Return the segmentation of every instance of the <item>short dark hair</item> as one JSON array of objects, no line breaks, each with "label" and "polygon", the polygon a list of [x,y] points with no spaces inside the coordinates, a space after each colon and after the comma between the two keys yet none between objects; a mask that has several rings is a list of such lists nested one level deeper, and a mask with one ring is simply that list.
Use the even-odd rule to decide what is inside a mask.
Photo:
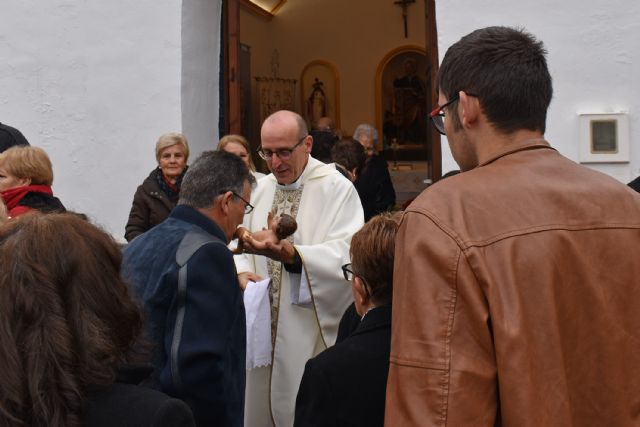
[{"label": "short dark hair", "polygon": [[5,222],[0,228],[0,263],[2,270],[0,277],[0,366],[0,426],[33,425],[80,426],[88,392],[94,388],[106,387],[114,383],[118,366],[132,361],[132,349],[142,330],[142,313],[120,275],[121,250],[111,236],[74,214],[51,214],[29,213]]},{"label": "short dark hair", "polygon": [[336,136],[332,132],[320,130],[312,130],[308,133],[313,137],[313,142],[311,154],[312,157],[326,163],[331,163],[331,152],[332,148],[336,143]]},{"label": "short dark hair", "polygon": [[234,154],[223,151],[204,151],[189,168],[183,180],[180,191],[180,196],[178,204],[190,206],[194,208],[208,208],[212,206],[219,195],[226,191],[232,191],[239,195],[243,194],[244,181],[248,181],[253,186],[256,181],[243,160]]},{"label": "short dark hair", "polygon": [[364,148],[360,143],[353,140],[343,140],[334,145],[334,146],[331,150],[331,160],[347,169],[350,172],[355,169],[357,174],[359,174],[364,165],[367,158]]},{"label": "short dark hair", "polygon": [[[546,127],[546,113],[552,97],[552,81],[547,67],[546,54],[543,43],[524,30],[505,27],[487,27],[473,32],[463,37],[447,50],[438,73],[437,84],[440,91],[449,99],[456,97],[461,90],[478,97],[482,108],[489,121],[498,130],[508,134],[521,129],[544,132]],[[459,123],[456,108],[451,108],[451,112],[453,123]]]},{"label": "short dark hair", "polygon": [[401,216],[400,212],[392,213],[388,212],[373,217],[357,232],[352,236],[350,250],[353,272],[364,280],[373,301],[376,305],[386,305],[392,303],[395,239]]}]

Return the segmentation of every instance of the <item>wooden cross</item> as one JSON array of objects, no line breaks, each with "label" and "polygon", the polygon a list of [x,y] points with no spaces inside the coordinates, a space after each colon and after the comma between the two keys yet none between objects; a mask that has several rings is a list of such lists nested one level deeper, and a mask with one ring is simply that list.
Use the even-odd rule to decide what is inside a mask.
[{"label": "wooden cross", "polygon": [[393,3],[398,6],[402,7],[402,11],[404,26],[404,37],[408,39],[408,33],[407,14],[407,10],[409,5],[415,3],[415,0],[397,0]]}]

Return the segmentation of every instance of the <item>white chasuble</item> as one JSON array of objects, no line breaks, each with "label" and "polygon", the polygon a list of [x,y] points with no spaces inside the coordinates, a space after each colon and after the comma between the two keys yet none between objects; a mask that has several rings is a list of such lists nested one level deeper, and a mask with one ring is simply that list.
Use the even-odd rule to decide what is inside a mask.
[{"label": "white chasuble", "polygon": [[264,277],[271,277],[279,281],[272,291],[272,317],[274,342],[272,365],[247,371],[245,414],[245,427],[273,426],[288,427],[293,425],[295,400],[306,361],[335,342],[339,320],[352,300],[350,283],[343,278],[341,266],[349,261],[349,248],[352,235],[361,228],[364,222],[363,210],[355,187],[333,167],[309,157],[306,168],[296,183],[285,186],[278,185],[272,174],[260,179],[252,195],[251,203],[256,207],[251,214],[245,216],[243,225],[254,232],[266,227],[268,214],[274,206],[278,211],[292,214],[297,219],[298,229],[293,236],[293,243],[303,262],[302,274],[288,273],[281,263],[275,263],[262,256],[240,255],[235,257],[238,272],[252,271]]}]

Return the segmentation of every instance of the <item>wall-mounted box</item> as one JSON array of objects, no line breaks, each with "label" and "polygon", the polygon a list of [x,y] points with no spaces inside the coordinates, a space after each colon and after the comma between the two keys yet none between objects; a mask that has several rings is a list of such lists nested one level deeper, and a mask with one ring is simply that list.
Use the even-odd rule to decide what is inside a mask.
[{"label": "wall-mounted box", "polygon": [[580,163],[612,163],[629,162],[630,158],[629,149],[629,120],[627,112],[621,112],[617,113],[602,113],[580,114]]}]

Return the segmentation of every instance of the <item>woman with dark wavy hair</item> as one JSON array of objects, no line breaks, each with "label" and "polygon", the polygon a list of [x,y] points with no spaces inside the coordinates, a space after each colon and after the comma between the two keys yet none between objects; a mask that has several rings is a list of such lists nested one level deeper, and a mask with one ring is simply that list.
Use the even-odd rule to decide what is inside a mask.
[{"label": "woman with dark wavy hair", "polygon": [[[142,316],[120,275],[121,254],[119,248],[110,236],[74,214],[48,214],[30,213],[8,221],[0,226],[0,355],[0,426],[112,426],[117,425],[158,426],[193,426],[192,414],[184,403],[153,390],[119,382],[118,369],[133,360],[132,346],[138,339],[142,326]],[[128,373],[137,373],[133,368]]]}]

